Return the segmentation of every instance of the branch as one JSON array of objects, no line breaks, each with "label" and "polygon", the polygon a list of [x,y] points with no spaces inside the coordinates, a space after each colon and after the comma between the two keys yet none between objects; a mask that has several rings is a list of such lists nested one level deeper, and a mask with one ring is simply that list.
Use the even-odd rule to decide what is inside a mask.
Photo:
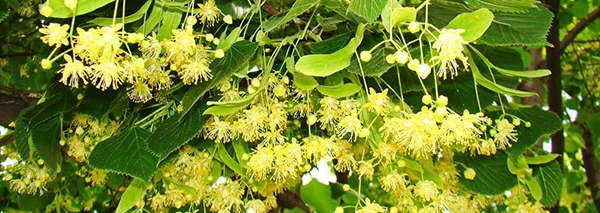
[{"label": "branch", "polygon": [[305,212],[310,212],[310,209],[302,200],[299,194],[286,190],[276,196],[277,202],[277,203],[283,207],[290,208],[294,208],[296,207],[301,209]]},{"label": "branch", "polygon": [[581,32],[588,26],[597,18],[600,16],[600,6],[593,10],[593,11],[589,13],[587,17],[581,20],[570,30],[568,32],[563,38],[560,43],[560,46],[561,52],[572,42],[573,42],[577,35]]}]

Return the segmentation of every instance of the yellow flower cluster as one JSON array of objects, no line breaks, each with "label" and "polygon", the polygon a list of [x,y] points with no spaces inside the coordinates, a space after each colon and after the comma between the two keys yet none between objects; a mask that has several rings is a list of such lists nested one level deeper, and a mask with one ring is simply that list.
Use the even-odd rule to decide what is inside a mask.
[{"label": "yellow flower cluster", "polygon": [[[222,49],[211,50],[209,46],[218,44],[219,40],[210,34],[202,35],[193,31],[193,26],[196,22],[195,16],[189,16],[186,28],[173,30],[171,39],[159,41],[154,33],[148,36],[138,33],[129,33],[122,30],[123,24],[87,29],[77,28],[75,36],[68,33],[69,25],[61,25],[52,23],[40,29],[42,41],[50,46],[59,47],[69,45],[69,39],[73,40],[70,50],[62,53],[65,63],[61,64],[61,69],[57,72],[61,74],[60,82],[71,87],[78,87],[91,83],[100,90],[117,89],[122,86],[128,86],[128,95],[132,101],[142,103],[153,99],[153,93],[169,88],[174,83],[170,75],[173,70],[184,84],[197,84],[213,78],[209,67],[213,59],[225,57]],[[221,11],[214,5],[214,1],[209,1],[202,5],[201,22],[207,24],[212,24]],[[44,59],[42,63],[43,67],[50,69],[54,60]],[[139,53],[131,51],[136,47],[139,49]]]},{"label": "yellow flower cluster", "polygon": [[296,143],[285,143],[283,144],[277,144],[273,145],[269,144],[257,148],[255,152],[252,154],[247,163],[247,169],[252,180],[259,182],[265,182],[264,188],[260,192],[264,195],[268,195],[280,192],[287,187],[298,182],[302,173],[306,171],[306,160],[303,153],[302,146]]},{"label": "yellow flower cluster", "polygon": [[[203,132],[204,137],[219,143],[226,143],[235,140],[242,139],[247,142],[283,142],[285,139],[283,133],[288,124],[289,115],[293,113],[294,109],[289,107],[287,98],[289,93],[289,80],[283,78],[268,77],[268,85],[264,85],[263,90],[253,92],[260,92],[260,98],[256,98],[253,103],[247,108],[226,116],[213,116],[211,120],[206,124]],[[261,88],[259,79],[252,79],[254,86],[250,86],[248,93],[244,93],[231,88],[231,85],[227,83],[222,86],[223,96],[223,101],[233,101],[242,98],[242,94],[255,95],[251,91]]]},{"label": "yellow flower cluster", "polygon": [[67,150],[66,154],[78,162],[86,162],[95,145],[117,130],[120,125],[116,122],[111,120],[107,121],[101,121],[91,116],[84,114],[75,114],[71,124],[71,128],[60,142],[61,146],[66,146]]},{"label": "yellow flower cluster", "polygon": [[37,195],[41,195],[47,190],[46,187],[47,183],[52,180],[50,174],[50,172],[41,159],[36,162],[27,162],[22,159],[16,149],[5,146],[0,147],[0,152],[5,161],[0,165],[2,168],[2,180],[7,182],[10,190],[22,194]]},{"label": "yellow flower cluster", "polygon": [[385,138],[385,142],[393,145],[392,150],[397,150],[402,154],[409,155],[419,159],[426,158],[430,158],[441,152],[441,150],[449,148],[464,152],[469,150],[473,153],[485,155],[495,154],[497,149],[503,149],[510,146],[510,142],[516,141],[516,131],[513,125],[505,119],[496,121],[495,129],[490,131],[491,138],[487,138],[485,133],[488,127],[492,125],[492,120],[486,117],[481,113],[477,113],[473,114],[466,110],[461,114],[456,113],[446,107],[448,99],[441,95],[434,103],[429,95],[423,97],[423,102],[426,106],[422,107],[421,110],[415,113],[403,111],[399,116],[388,116],[384,117],[384,124],[380,130]]}]

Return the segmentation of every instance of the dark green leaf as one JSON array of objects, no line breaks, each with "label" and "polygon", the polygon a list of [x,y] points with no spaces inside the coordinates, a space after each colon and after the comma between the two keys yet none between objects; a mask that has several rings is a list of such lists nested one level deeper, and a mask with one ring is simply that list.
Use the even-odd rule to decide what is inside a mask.
[{"label": "dark green leaf", "polygon": [[150,136],[150,132],[139,127],[131,127],[103,141],[96,145],[89,158],[90,165],[96,168],[109,170],[120,173],[124,173],[137,178],[148,181],[153,175],[158,168],[159,158],[151,153],[148,149],[146,141]]},{"label": "dark green leaf", "polygon": [[59,142],[61,138],[62,119],[60,115],[57,115],[52,118],[43,122],[36,127],[31,129],[31,140],[38,154],[44,161],[47,166],[52,170],[59,171],[60,164],[62,163],[62,157],[63,155],[61,151]]},{"label": "dark green leaf", "polygon": [[314,43],[308,46],[313,54],[327,54],[332,53],[342,48],[348,43],[351,38],[353,34],[352,32],[348,32],[344,33],[338,34],[326,40]]},{"label": "dark green leaf", "polygon": [[553,113],[542,109],[538,107],[532,108],[524,108],[517,110],[508,112],[532,124],[529,128],[522,124],[518,127],[518,138],[517,142],[513,143],[511,147],[506,151],[512,156],[518,156],[524,153],[528,148],[537,143],[540,138],[546,135],[552,134],[558,130],[562,127],[560,118]]},{"label": "dark green leaf", "polygon": [[[386,62],[386,56],[393,53],[394,50],[390,48],[379,48],[372,53],[372,58],[369,62],[364,62],[360,61],[360,66],[359,64],[359,60],[355,58],[352,60],[351,65],[346,68],[348,72],[362,76],[362,75],[370,77],[376,77],[380,76],[386,72],[395,65]],[[362,70],[360,69],[362,65]]]},{"label": "dark green leaf", "polygon": [[507,167],[507,155],[502,152],[498,152],[495,156],[470,156],[464,155],[456,157],[456,160],[462,163],[469,168],[473,168],[476,172],[476,176],[474,180],[468,180],[461,176],[460,183],[468,189],[474,192],[489,195],[494,195],[502,193],[516,185],[518,181],[516,176],[510,173]]},{"label": "dark green leaf", "polygon": [[530,9],[522,13],[495,13],[495,21],[489,28],[485,34],[479,39],[479,43],[497,46],[518,45],[547,45],[546,37],[552,18],[552,13],[544,8],[540,7],[538,8]]},{"label": "dark green leaf", "polygon": [[267,32],[268,32],[288,22],[294,18],[304,13],[314,6],[320,1],[317,0],[296,0],[290,9],[284,16],[274,17],[263,23],[263,29]]},{"label": "dark green leaf", "polygon": [[547,164],[533,167],[533,175],[541,187],[542,194],[541,203],[547,206],[551,206],[559,200],[562,188],[562,173],[559,165],[557,161],[552,162]]},{"label": "dark green leaf", "polygon": [[179,114],[172,116],[158,124],[158,128],[152,133],[147,142],[151,152],[158,156],[160,160],[164,159],[172,152],[176,150],[196,136],[209,118],[209,116],[201,115],[208,106],[204,104],[196,108],[193,108],[188,114]]}]

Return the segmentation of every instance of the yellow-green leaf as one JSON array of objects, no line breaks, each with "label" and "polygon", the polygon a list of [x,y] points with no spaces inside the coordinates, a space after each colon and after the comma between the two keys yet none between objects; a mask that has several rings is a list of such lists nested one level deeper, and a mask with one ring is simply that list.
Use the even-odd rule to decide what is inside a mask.
[{"label": "yellow-green leaf", "polygon": [[489,9],[483,8],[473,12],[465,13],[460,14],[453,19],[448,24],[445,28],[456,29],[464,29],[465,31],[461,35],[466,42],[472,42],[478,39],[484,34],[491,24],[494,18],[494,15]]},{"label": "yellow-green leaf", "polygon": [[295,66],[296,71],[309,76],[314,76],[323,77],[331,75],[349,66],[351,61],[351,58],[359,45],[362,42],[364,31],[365,24],[360,24],[356,31],[355,37],[343,48],[333,53],[329,54],[319,54],[305,55],[299,59]]}]

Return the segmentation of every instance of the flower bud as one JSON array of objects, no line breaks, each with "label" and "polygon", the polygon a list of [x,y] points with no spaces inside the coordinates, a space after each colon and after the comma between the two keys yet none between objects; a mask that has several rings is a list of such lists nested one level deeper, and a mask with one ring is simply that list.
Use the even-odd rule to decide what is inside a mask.
[{"label": "flower bud", "polygon": [[412,59],[408,64],[408,68],[413,71],[417,71],[418,69],[418,67],[420,63],[417,59]]},{"label": "flower bud", "polygon": [[428,76],[431,72],[431,68],[428,64],[424,63],[422,64],[420,64],[417,69],[417,73],[421,79],[424,79],[428,77]]},{"label": "flower bud", "polygon": [[47,70],[52,68],[52,66],[53,66],[51,61],[48,59],[43,59],[41,62],[41,66],[42,68]]},{"label": "flower bud", "polygon": [[394,54],[389,54],[391,55],[387,55],[386,58],[385,57],[387,63],[390,64],[394,64],[396,62],[396,58]]},{"label": "flower bud", "polygon": [[408,28],[409,32],[414,33],[416,33],[420,31],[420,23],[419,23],[415,21],[409,23]]},{"label": "flower bud", "polygon": [[437,104],[440,106],[447,106],[448,102],[448,98],[446,96],[440,95],[442,96],[439,96],[437,100]]},{"label": "flower bud", "polygon": [[233,19],[231,15],[225,15],[223,19],[223,22],[230,25],[233,24]]},{"label": "flower bud", "polygon": [[409,58],[409,54],[407,52],[403,51],[399,51],[397,52],[396,53],[396,59],[395,61],[400,64],[406,64],[408,62]]},{"label": "flower bud", "polygon": [[423,104],[424,104],[428,105],[432,103],[432,97],[429,95],[424,95],[421,100]]},{"label": "flower bud", "polygon": [[223,58],[224,56],[224,51],[222,49],[219,49],[215,50],[214,54],[215,58]]},{"label": "flower bud", "polygon": [[207,33],[209,34],[205,34],[205,40],[209,42],[213,41],[214,37],[215,38],[213,34]]},{"label": "flower bud", "polygon": [[464,170],[463,174],[466,179],[470,180],[474,180],[476,176],[476,174],[475,170],[471,168],[466,168],[468,169]]},{"label": "flower bud", "polygon": [[360,60],[364,62],[367,62],[371,60],[372,56],[370,52],[368,51],[362,51],[360,54]]},{"label": "flower bud", "polygon": [[350,191],[351,187],[347,184],[344,184],[342,187],[343,191],[348,192],[346,191]]}]

